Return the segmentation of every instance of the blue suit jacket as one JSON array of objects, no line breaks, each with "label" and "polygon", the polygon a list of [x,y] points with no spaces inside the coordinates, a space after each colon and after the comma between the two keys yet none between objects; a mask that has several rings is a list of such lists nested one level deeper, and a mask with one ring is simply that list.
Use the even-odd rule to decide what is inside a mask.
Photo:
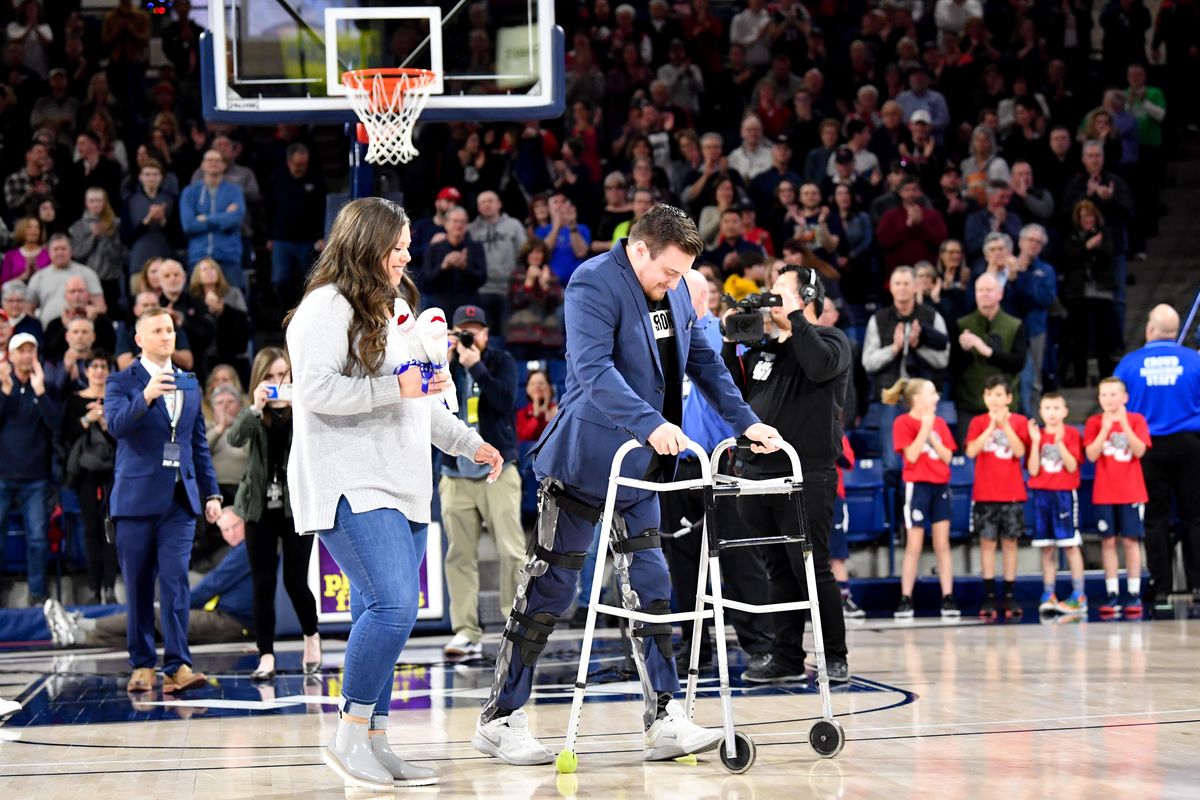
[{"label": "blue suit jacket", "polygon": [[[538,478],[552,477],[596,497],[604,497],[613,456],[619,447],[633,437],[644,444],[652,432],[667,420],[662,415],[666,385],[645,297],[624,249],[627,240],[618,240],[610,252],[588,260],[575,271],[565,293],[567,352],[566,390],[559,411],[534,448],[534,470]],[[675,326],[679,364],[720,415],[739,433],[759,421],[736,388],[720,357],[698,326],[686,284],[682,281],[667,293]],[[646,473],[652,453],[645,448],[626,457],[622,475],[640,478]],[[681,385],[682,373],[675,380]]]},{"label": "blue suit jacket", "polygon": [[[171,426],[161,397],[147,407],[142,393],[149,381],[149,375],[138,360],[126,369],[110,377],[106,386],[105,411],[109,432],[117,441],[114,481],[110,497],[110,514],[114,517],[159,516],[169,509],[175,490],[176,469],[162,467],[164,443],[170,440]],[[183,408],[176,430],[176,440],[181,447],[180,470],[193,513],[201,515],[206,497],[220,494],[208,444],[201,408],[201,391],[193,379],[182,386]]]}]

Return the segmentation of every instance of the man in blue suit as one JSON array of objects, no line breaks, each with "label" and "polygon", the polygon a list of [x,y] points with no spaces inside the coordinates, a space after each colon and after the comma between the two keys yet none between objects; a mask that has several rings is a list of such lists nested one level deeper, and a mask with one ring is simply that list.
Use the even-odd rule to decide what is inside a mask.
[{"label": "man in blue suit", "polygon": [[[530,695],[534,666],[554,627],[573,599],[577,577],[603,507],[613,455],[631,438],[650,446],[624,458],[622,476],[651,480],[672,480],[678,455],[688,447],[682,428],[682,381],[685,373],[729,425],[753,440],[756,453],[776,450],[779,432],[760,421],[742,399],[719,356],[698,326],[687,288],[679,284],[705,246],[692,220],[677,208],[661,205],[651,208],[611,250],[584,263],[575,272],[566,292],[567,382],[559,412],[533,451],[535,473],[541,484],[538,528],[499,651],[492,693],[480,717],[473,743],[478,750],[514,765],[548,764],[554,757],[529,731],[522,707]],[[679,687],[672,651],[670,624],[635,624],[633,651],[647,705],[644,716],[645,760],[666,760],[718,747],[724,734],[695,726],[672,695]],[[663,614],[670,613],[671,578],[659,542],[660,509],[656,492],[625,487],[618,492],[614,532],[614,561],[626,606]]]},{"label": "man in blue suit", "polygon": [[133,673],[127,686],[129,692],[151,691],[155,685],[154,580],[158,577],[162,636],[164,641],[163,693],[173,693],[206,683],[205,676],[192,670],[187,638],[189,602],[188,567],[197,516],[203,513],[211,524],[221,513],[221,497],[207,442],[201,407],[201,391],[194,374],[174,371],[171,360],[175,344],[174,322],[165,309],[151,307],[137,319],[135,341],[143,352],[140,359],[108,380],[104,405],[109,432],[117,441],[114,482],[110,497],[110,514],[115,522],[118,558],[126,583],[129,609],[127,639]]}]

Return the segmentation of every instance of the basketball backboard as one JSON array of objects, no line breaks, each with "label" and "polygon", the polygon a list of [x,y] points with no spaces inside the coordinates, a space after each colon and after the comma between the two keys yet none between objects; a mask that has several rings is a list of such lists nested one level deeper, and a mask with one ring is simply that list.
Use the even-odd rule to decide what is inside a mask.
[{"label": "basketball backboard", "polygon": [[201,45],[203,97],[206,118],[215,121],[249,124],[344,122],[356,119],[340,80],[343,71],[373,67],[411,67],[435,70],[440,76],[421,119],[429,121],[532,119],[562,115],[565,95],[564,36],[553,20],[553,0],[209,0],[209,31]]}]

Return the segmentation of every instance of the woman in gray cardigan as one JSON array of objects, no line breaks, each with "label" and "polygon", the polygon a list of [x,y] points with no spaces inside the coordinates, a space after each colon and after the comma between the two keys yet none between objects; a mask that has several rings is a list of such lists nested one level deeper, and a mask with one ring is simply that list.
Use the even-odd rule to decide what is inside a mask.
[{"label": "woman in gray cardigan", "polygon": [[420,369],[399,370],[415,358],[394,314],[394,300],[402,296],[411,310],[419,307],[418,293],[407,271],[411,238],[409,218],[397,204],[380,198],[365,198],[347,203],[334,222],[326,246],[310,274],[303,299],[285,322],[293,370],[293,437],[287,473],[296,530],[316,534],[351,582],[352,629],[345,653],[341,711],[337,731],[322,752],[324,760],[348,785],[378,790],[437,783],[435,771],[410,765],[390,750],[386,734],[394,666],[415,623],[419,599],[418,568],[423,557],[432,499],[431,444],[451,456],[465,456],[491,466],[490,480],[495,480],[503,466],[502,456],[435,398],[448,383],[443,371],[424,387]]}]

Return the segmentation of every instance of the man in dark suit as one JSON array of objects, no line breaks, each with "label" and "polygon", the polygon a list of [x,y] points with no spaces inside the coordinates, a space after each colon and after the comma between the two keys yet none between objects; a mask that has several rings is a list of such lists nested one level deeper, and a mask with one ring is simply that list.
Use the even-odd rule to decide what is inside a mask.
[{"label": "man in dark suit", "polygon": [[[673,479],[677,456],[689,448],[682,428],[682,381],[685,373],[732,429],[755,441],[754,452],[773,452],[780,434],[761,422],[741,398],[719,356],[698,326],[686,285],[679,286],[704,244],[692,220],[680,209],[661,205],[651,208],[610,251],[579,266],[565,294],[568,349],[566,391],[558,413],[533,451],[541,504],[537,538],[521,576],[499,654],[493,688],[476,730],[473,746],[512,765],[548,764],[554,756],[531,735],[522,707],[530,694],[534,666],[558,620],[572,602],[579,572],[601,514],[614,454],[632,439],[649,447],[630,452],[622,463],[621,476],[654,481]],[[644,742],[646,760],[667,760],[718,747],[723,733],[694,725],[672,695],[679,687],[671,646],[672,625],[635,623],[632,650],[645,695]],[[612,546],[625,601],[652,614],[670,614],[671,577],[657,538],[661,517],[657,492],[623,486],[616,495]]]},{"label": "man in dark suit", "polygon": [[127,638],[133,675],[127,685],[129,692],[152,691],[155,683],[154,579],[158,575],[161,624],[164,646],[164,693],[172,693],[205,684],[205,675],[193,671],[187,640],[189,611],[188,565],[197,518],[202,512],[211,524],[221,513],[221,496],[209,451],[201,409],[202,392],[194,374],[176,371],[171,362],[176,337],[171,315],[163,308],[150,308],[138,318],[135,339],[142,350],[142,358],[108,380],[105,403],[109,432],[117,441],[114,483],[110,497],[110,514],[115,522],[118,559],[126,582],[129,608]]}]

